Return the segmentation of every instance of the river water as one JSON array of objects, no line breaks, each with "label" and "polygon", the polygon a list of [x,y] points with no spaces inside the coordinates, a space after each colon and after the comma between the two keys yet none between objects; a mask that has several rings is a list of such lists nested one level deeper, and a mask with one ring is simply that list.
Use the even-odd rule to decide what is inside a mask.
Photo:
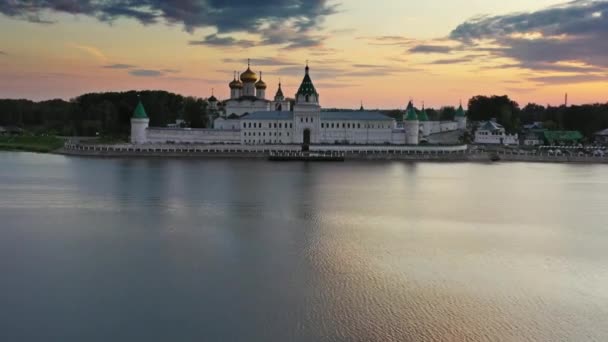
[{"label": "river water", "polygon": [[96,159],[0,152],[0,341],[373,341],[608,341],[608,166],[511,163],[485,164],[461,163],[348,162],[344,163],[274,163],[254,160]]}]

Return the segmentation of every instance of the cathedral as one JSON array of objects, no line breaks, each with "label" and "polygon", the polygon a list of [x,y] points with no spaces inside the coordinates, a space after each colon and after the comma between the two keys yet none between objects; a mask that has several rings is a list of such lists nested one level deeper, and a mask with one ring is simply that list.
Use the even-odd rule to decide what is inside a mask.
[{"label": "cathedral", "polygon": [[454,121],[430,121],[424,109],[418,112],[410,101],[402,122],[376,111],[359,110],[355,111],[321,111],[319,95],[311,79],[311,70],[307,64],[304,70],[304,76],[296,94],[293,107],[292,102],[284,96],[280,82],[273,100],[266,99],[267,84],[263,81],[261,71],[259,76],[252,71],[249,62],[247,69],[237,78],[236,71],[230,84],[230,98],[225,101],[221,109],[215,96],[208,98],[209,108],[215,117],[212,128],[204,129],[147,127],[149,122],[141,101],[138,105],[131,121],[131,142],[135,144],[154,143],[158,144],[173,143],[264,145],[289,144],[299,144],[307,146],[313,144],[352,145],[417,145],[427,137],[433,134],[466,129],[467,119],[461,105],[458,109]]}]

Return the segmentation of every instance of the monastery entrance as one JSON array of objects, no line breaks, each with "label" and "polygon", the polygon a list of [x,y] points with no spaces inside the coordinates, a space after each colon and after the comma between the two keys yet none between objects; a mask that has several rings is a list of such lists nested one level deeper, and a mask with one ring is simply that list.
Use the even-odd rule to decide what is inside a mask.
[{"label": "monastery entrance", "polygon": [[309,151],[309,147],[311,140],[311,133],[310,129],[305,129],[303,132],[303,140],[302,151]]}]

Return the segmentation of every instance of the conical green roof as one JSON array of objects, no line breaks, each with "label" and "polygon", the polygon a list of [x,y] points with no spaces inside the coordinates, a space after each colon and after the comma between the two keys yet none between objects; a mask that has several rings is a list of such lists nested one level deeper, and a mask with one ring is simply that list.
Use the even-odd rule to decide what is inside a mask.
[{"label": "conical green roof", "polygon": [[420,121],[428,121],[429,119],[429,118],[424,108],[424,106],[422,110],[418,115],[419,122]]},{"label": "conical green roof", "polygon": [[306,96],[307,95],[311,96],[314,95],[318,97],[318,93],[317,93],[315,88],[309,75],[309,68],[310,67],[306,66],[305,71],[305,75],[303,80],[296,94],[296,96],[302,95]]},{"label": "conical green roof", "polygon": [[147,115],[140,98],[138,101],[138,104],[135,109],[133,114],[133,118],[140,119],[145,119],[149,117]]},{"label": "conical green roof", "polygon": [[466,115],[464,110],[462,106],[463,105],[460,105],[455,114],[456,117],[464,117]]},{"label": "conical green roof", "polygon": [[412,102],[410,101],[407,106],[405,120],[410,121],[414,121],[418,120],[418,117],[415,109]]}]

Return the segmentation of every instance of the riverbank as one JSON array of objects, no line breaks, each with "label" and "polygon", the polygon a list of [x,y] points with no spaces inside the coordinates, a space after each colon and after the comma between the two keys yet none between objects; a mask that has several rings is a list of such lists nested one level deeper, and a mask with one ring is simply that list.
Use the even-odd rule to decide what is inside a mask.
[{"label": "riverbank", "polygon": [[44,153],[48,153],[59,150],[63,147],[64,143],[62,139],[52,136],[9,136],[5,137],[0,137],[0,150],[11,151],[20,151]]},{"label": "riverbank", "polygon": [[[608,164],[608,157],[569,155],[558,155],[542,153],[513,151],[491,152],[470,150],[467,145],[445,146],[394,146],[314,145],[309,148],[311,152],[320,153],[330,156],[339,156],[345,160],[393,160],[447,162],[512,162],[563,163]],[[99,157],[152,158],[227,158],[268,159],[271,154],[292,154],[301,152],[301,145],[253,145],[249,146],[235,145],[132,145],[128,144],[118,145],[67,145],[56,152],[65,155]]]}]

